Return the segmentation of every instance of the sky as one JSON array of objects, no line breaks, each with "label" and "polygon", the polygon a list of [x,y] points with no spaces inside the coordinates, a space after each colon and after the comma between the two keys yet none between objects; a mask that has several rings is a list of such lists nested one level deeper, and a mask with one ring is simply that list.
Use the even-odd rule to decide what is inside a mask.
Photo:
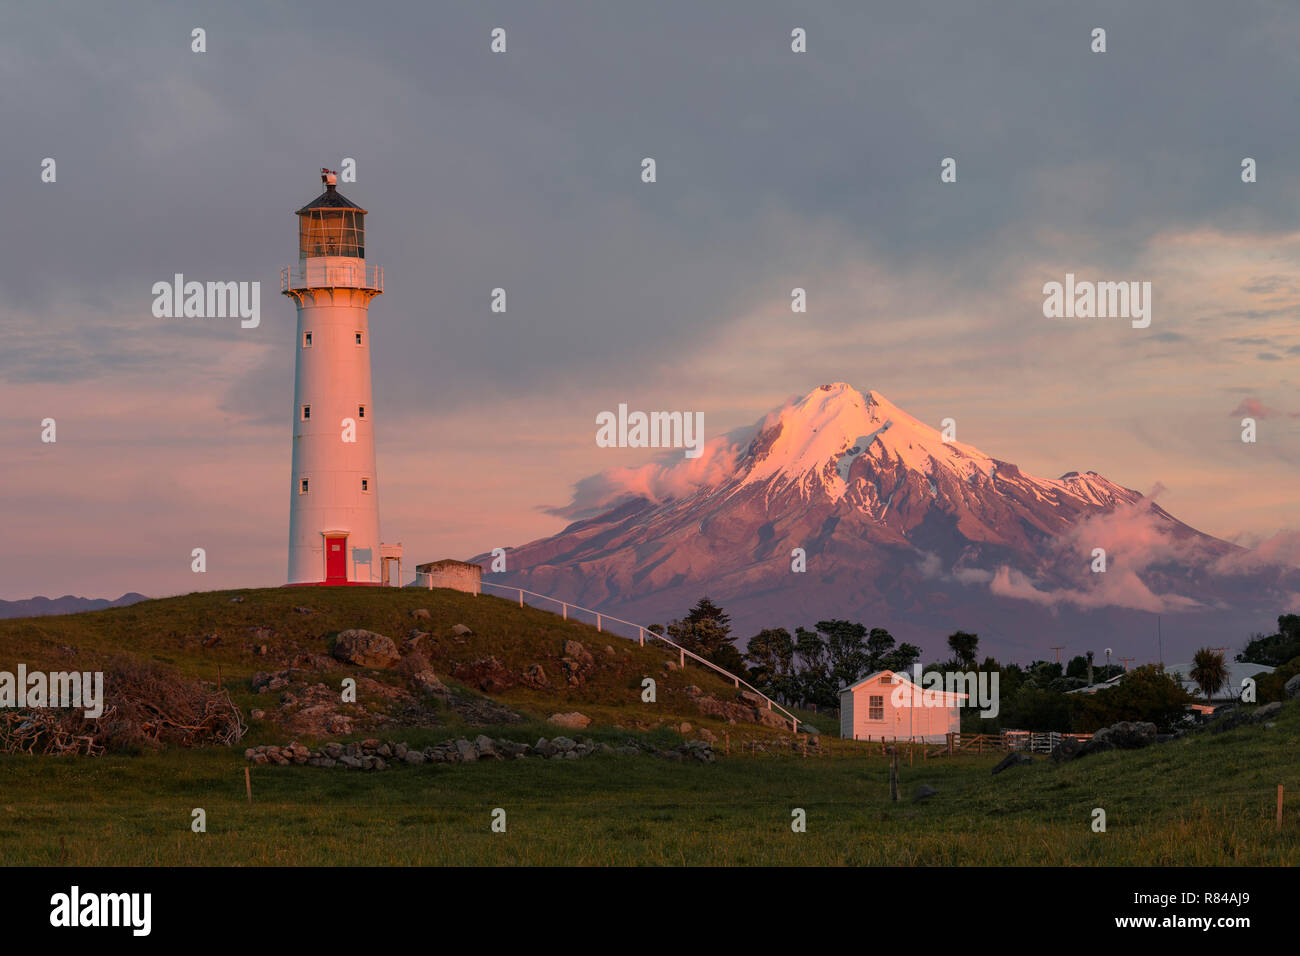
[{"label": "sky", "polygon": [[[0,263],[0,596],[161,594],[284,583],[287,562],[295,310],[278,292],[279,268],[296,260],[296,209],[320,193],[319,168],[355,158],[358,178],[339,190],[368,210],[367,256],[385,269],[386,291],[369,309],[382,537],[403,543],[409,564],[517,545],[560,530],[576,483],[602,470],[642,465],[653,452],[596,446],[596,415],[618,407],[702,411],[708,437],[750,425],[790,398],[835,380],[874,390],[926,423],[954,418],[960,440],[1040,476],[1091,470],[1158,498],[1164,509],[1200,530],[1253,547],[1299,528],[1300,154],[1295,83],[1300,7],[1289,3],[842,2],[324,3],[4,4],[0,48],[4,245]],[[151,287],[179,272],[198,281],[261,281],[261,325],[247,330],[235,319],[156,319]],[[1152,323],[1043,316],[1043,286],[1070,273],[1082,280],[1151,282]],[[1242,416],[1257,418],[1257,442],[1240,441]],[[791,312],[791,288],[807,289],[808,312]],[[791,52],[793,28],[807,30],[807,53]],[[190,570],[194,547],[207,550],[207,572]],[[1256,160],[1257,182],[1242,183],[1242,158]],[[506,30],[506,53],[490,51],[492,29]],[[641,182],[643,158],[655,158],[657,182]],[[956,182],[940,182],[944,158],[956,159]],[[507,290],[506,313],[489,308],[496,287]],[[1095,27],[1106,29],[1106,53],[1091,52]],[[57,442],[40,440],[45,418],[57,421]],[[206,30],[206,52],[191,51],[194,28]],[[43,159],[56,160],[56,181],[42,182]]]}]

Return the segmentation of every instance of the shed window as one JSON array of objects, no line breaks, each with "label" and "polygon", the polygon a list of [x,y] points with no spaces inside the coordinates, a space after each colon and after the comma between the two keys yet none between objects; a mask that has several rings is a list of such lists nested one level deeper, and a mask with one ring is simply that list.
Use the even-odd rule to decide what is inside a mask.
[{"label": "shed window", "polygon": [[869,698],[869,712],[868,719],[872,721],[884,721],[883,695],[871,695]]}]

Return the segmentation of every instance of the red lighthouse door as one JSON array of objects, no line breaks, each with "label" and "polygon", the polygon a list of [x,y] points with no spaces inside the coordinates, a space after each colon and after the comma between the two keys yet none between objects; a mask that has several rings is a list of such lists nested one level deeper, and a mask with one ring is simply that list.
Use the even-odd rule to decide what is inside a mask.
[{"label": "red lighthouse door", "polygon": [[346,557],[346,536],[325,536],[326,565],[326,584],[344,584],[347,580]]}]

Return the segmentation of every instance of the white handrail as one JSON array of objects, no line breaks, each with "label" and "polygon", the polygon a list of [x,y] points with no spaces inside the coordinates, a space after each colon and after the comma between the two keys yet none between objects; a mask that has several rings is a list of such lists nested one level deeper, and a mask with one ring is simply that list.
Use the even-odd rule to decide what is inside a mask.
[{"label": "white handrail", "polygon": [[565,619],[570,607],[596,616],[598,631],[604,621],[613,621],[638,630],[639,643],[644,646],[646,634],[678,650],[680,663],[684,667],[684,658],[689,657],[724,676],[738,687],[742,685],[767,702],[768,710],[777,709],[791,722],[793,732],[798,733],[798,718],[789,711],[762,692],[736,675],[688,650],[664,636],[635,623],[614,617],[588,608],[515,586],[509,586],[483,581],[482,586],[518,592],[521,606],[525,594],[561,605]]}]

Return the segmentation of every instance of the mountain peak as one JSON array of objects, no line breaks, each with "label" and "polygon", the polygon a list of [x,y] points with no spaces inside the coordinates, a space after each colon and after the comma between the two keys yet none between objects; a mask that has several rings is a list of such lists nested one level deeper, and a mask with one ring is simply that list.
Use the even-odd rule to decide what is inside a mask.
[{"label": "mountain peak", "polygon": [[939,431],[898,408],[878,391],[868,390],[865,395],[845,382],[825,384],[768,416],[748,450],[749,466],[740,486],[775,480],[781,488],[796,485],[810,493],[816,484],[836,501],[846,493],[851,465],[863,455],[881,462],[892,462],[930,476],[938,468],[954,471],[965,481],[978,471],[987,476],[997,469],[995,461],[971,446],[945,440]]}]

